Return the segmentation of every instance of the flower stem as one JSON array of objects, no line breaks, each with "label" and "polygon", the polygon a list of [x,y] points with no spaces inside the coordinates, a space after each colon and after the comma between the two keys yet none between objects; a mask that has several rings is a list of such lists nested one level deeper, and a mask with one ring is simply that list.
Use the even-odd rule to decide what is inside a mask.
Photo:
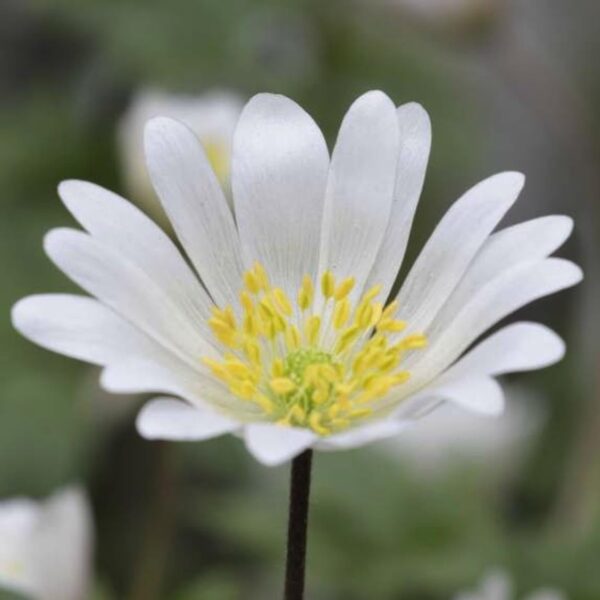
[{"label": "flower stem", "polygon": [[308,516],[312,459],[312,450],[305,451],[293,460],[291,472],[288,532],[285,589],[284,600],[303,600],[304,595]]}]

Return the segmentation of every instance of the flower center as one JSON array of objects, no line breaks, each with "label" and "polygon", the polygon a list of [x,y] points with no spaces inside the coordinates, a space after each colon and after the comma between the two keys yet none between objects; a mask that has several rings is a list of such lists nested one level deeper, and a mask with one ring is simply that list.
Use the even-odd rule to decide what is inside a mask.
[{"label": "flower center", "polygon": [[255,266],[244,274],[244,288],[240,295],[240,311],[237,317],[232,307],[214,308],[209,324],[223,351],[222,360],[203,359],[213,373],[235,396],[256,406],[262,418],[284,425],[310,428],[319,435],[326,436],[344,429],[370,416],[380,400],[409,379],[409,373],[399,367],[407,352],[424,347],[427,339],[419,333],[401,337],[407,323],[394,317],[398,308],[397,301],[385,307],[377,300],[382,286],[374,286],[353,304],[349,298],[356,281],[351,276],[337,283],[330,270],[321,277],[319,297],[310,276],[305,276],[298,291],[295,305],[282,289],[270,285],[266,270],[257,262]]}]

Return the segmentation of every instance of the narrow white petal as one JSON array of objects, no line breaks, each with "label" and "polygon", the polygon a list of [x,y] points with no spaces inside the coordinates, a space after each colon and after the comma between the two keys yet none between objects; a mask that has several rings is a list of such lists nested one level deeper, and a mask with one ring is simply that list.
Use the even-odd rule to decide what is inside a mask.
[{"label": "narrow white petal", "polygon": [[295,103],[284,96],[269,94],[259,94],[249,101],[243,111],[234,136],[232,166],[232,184],[235,210],[243,251],[247,267],[257,260],[265,266],[274,284],[295,293],[303,274],[316,275],[318,259],[318,248],[329,157],[322,133],[309,115]]},{"label": "narrow white petal", "polygon": [[507,373],[538,369],[551,365],[558,361],[565,355],[565,345],[563,341],[557,334],[547,327],[538,323],[520,322],[505,327],[487,338],[470,351],[446,372],[447,376],[456,377],[471,374],[483,374],[495,376]]},{"label": "narrow white petal", "polygon": [[259,410],[257,406],[233,396],[226,387],[207,374],[194,371],[171,355],[160,353],[154,349],[154,354],[149,351],[139,355],[131,355],[116,363],[112,363],[105,368],[101,376],[102,387],[112,393],[154,393],[158,392],[170,394],[183,398],[195,407],[210,411],[218,409],[249,419],[255,418]]},{"label": "narrow white petal", "polygon": [[136,421],[138,431],[142,437],[153,440],[157,439],[179,441],[196,441],[209,439],[234,431],[240,427],[239,423],[215,412],[199,408],[171,398],[158,398],[148,402],[141,410]]},{"label": "narrow white petal", "polygon": [[442,310],[447,314],[452,314],[458,310],[467,302],[489,281],[498,277],[500,273],[508,271],[523,263],[540,260],[548,256],[564,243],[572,231],[573,223],[569,217],[554,215],[535,219],[509,227],[490,236],[469,267],[463,278],[447,300]]},{"label": "narrow white petal", "polygon": [[398,296],[399,303],[402,308],[402,318],[408,321],[412,330],[421,331],[427,328],[440,308],[454,289],[465,272],[473,258],[500,220],[515,201],[524,184],[524,177],[518,173],[509,172],[493,176],[481,182],[467,192],[451,206],[438,225],[414,264],[403,285]]},{"label": "narrow white petal", "polygon": [[142,336],[134,327],[119,317],[110,309],[90,298],[65,294],[47,294],[27,297],[17,302],[12,309],[12,324],[24,336],[38,345],[53,351],[94,364],[104,365],[121,360],[133,349],[137,348]]},{"label": "narrow white petal", "polygon": [[316,439],[316,435],[310,430],[280,426],[275,424],[260,423],[246,426],[244,430],[244,436],[247,448],[257,460],[268,466],[276,466],[293,458],[311,446]]},{"label": "narrow white petal", "polygon": [[419,393],[419,397],[450,401],[468,410],[490,416],[496,416],[502,413],[504,408],[504,395],[501,387],[493,378],[482,375],[474,375],[469,377],[456,378],[442,377],[431,386],[424,389]]},{"label": "narrow white petal", "polygon": [[174,300],[188,306],[188,310],[195,315],[198,320],[206,321],[211,316],[210,309],[213,304],[199,281],[169,237],[153,222],[137,208],[119,196],[92,183],[71,180],[62,182],[59,187],[59,193],[66,206],[83,227],[97,239],[135,264],[151,278]]},{"label": "narrow white petal", "polygon": [[162,392],[179,395],[196,404],[201,404],[200,395],[219,405],[230,405],[234,402],[226,390],[206,374],[198,360],[197,368],[191,367],[109,308],[92,298],[65,294],[48,294],[28,297],[21,300],[13,307],[12,316],[13,326],[25,337],[45,348],[78,359],[105,367],[101,380],[106,390],[117,393]]},{"label": "narrow white petal", "polygon": [[242,274],[242,264],[239,240],[233,217],[222,190],[200,143],[194,134],[183,124],[165,117],[153,118],[147,125],[145,132],[145,151],[151,180],[177,235],[213,299],[220,305],[236,302]]},{"label": "narrow white petal", "polygon": [[399,149],[399,132],[395,106],[383,92],[373,91],[365,94],[354,102],[344,117],[332,156],[327,186],[319,259],[320,273],[330,270],[339,278],[355,276],[357,281],[352,296],[359,295],[371,270],[387,229],[393,200]]},{"label": "narrow white petal", "polygon": [[206,322],[198,319],[196,313],[190,310],[188,305],[169,296],[148,274],[106,245],[84,233],[74,230],[58,229],[50,232],[45,239],[45,250],[53,262],[81,287],[101,300],[185,362],[195,366],[203,355],[211,354],[214,350],[205,340],[211,335]]},{"label": "narrow white petal", "polygon": [[416,209],[423,186],[431,145],[431,124],[427,113],[422,106],[416,103],[409,103],[398,107],[397,112],[399,131],[400,148],[398,159],[394,197],[389,223],[372,271],[365,287],[368,289],[377,284],[383,284],[382,298],[387,297],[403,261]]},{"label": "narrow white petal", "polygon": [[315,447],[322,450],[341,450],[355,448],[394,436],[400,433],[407,424],[399,419],[386,419],[349,430],[324,438],[319,439]]},{"label": "narrow white petal", "polygon": [[550,258],[543,261],[519,265],[507,272],[503,272],[496,278],[485,285],[465,304],[452,312],[442,310],[428,332],[430,347],[420,356],[413,355],[407,362],[407,366],[412,372],[411,380],[403,387],[405,393],[411,392],[434,378],[456,360],[465,349],[490,327],[504,317],[532,301],[576,284],[582,279],[581,269],[570,262],[562,259]]}]

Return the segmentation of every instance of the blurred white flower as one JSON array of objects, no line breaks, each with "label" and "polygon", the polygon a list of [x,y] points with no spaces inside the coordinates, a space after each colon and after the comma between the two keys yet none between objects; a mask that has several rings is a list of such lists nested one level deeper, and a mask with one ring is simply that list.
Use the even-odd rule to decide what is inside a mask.
[{"label": "blurred white flower", "polygon": [[[510,578],[505,571],[499,569],[495,569],[486,574],[476,590],[462,592],[454,596],[453,600],[514,600],[513,586]],[[522,599],[525,600],[567,600],[566,596],[560,591],[550,588],[543,588],[529,594]]]},{"label": "blurred white flower", "polygon": [[415,467],[415,471],[422,475],[438,475],[454,465],[484,465],[497,476],[501,476],[510,470],[524,454],[529,444],[543,423],[545,416],[540,399],[532,391],[511,386],[507,392],[506,408],[501,420],[486,419],[479,415],[465,411],[452,404],[446,404],[424,419],[419,420],[407,427],[403,434],[389,441],[381,448],[401,462]]},{"label": "blurred white flower", "polygon": [[497,375],[540,368],[561,360],[564,342],[543,324],[519,323],[504,327],[461,356],[491,326],[523,305],[580,282],[583,273],[574,263],[549,256],[569,237],[573,222],[566,216],[547,216],[492,232],[516,200],[525,182],[521,173],[507,172],[492,176],[470,189],[450,207],[416,260],[396,297],[384,307],[404,256],[425,173],[431,138],[429,115],[414,102],[398,107],[382,92],[371,91],[356,99],[344,118],[331,159],[322,133],[308,114],[288,97],[257,94],[243,109],[234,136],[232,168],[233,215],[201,144],[189,128],[169,118],[153,118],[146,127],[146,155],[152,180],[191,266],[164,232],[123,198],[90,183],[69,180],[58,187],[62,200],[87,232],[58,228],[45,237],[45,250],[58,267],[95,298],[67,295],[40,295],[21,300],[13,309],[13,325],[28,338],[45,347],[104,367],[101,382],[111,392],[163,391],[170,396],[149,401],[138,416],[138,430],[149,439],[202,440],[231,432],[243,437],[250,452],[266,465],[280,464],[309,448],[340,450],[396,435],[409,422],[448,402],[488,415],[499,415],[504,407]]},{"label": "blurred white flower", "polygon": [[379,5],[403,16],[407,16],[426,26],[430,26],[438,30],[457,30],[462,31],[467,28],[484,25],[499,15],[506,4],[506,0],[375,0]]},{"label": "blurred white flower", "polygon": [[0,502],[0,586],[23,594],[35,600],[85,600],[90,589],[93,529],[90,507],[85,493],[76,488],[69,488],[58,492],[43,501],[20,498]]},{"label": "blurred white flower", "polygon": [[120,122],[118,132],[119,151],[124,180],[131,198],[153,216],[160,218],[165,217],[148,175],[144,154],[144,128],[147,121],[156,116],[164,116],[176,119],[187,125],[196,135],[202,144],[207,157],[222,186],[228,191],[230,186],[231,150],[234,130],[243,107],[243,99],[233,92],[216,90],[197,95],[174,94],[155,89],[148,89],[139,92],[134,98]]}]

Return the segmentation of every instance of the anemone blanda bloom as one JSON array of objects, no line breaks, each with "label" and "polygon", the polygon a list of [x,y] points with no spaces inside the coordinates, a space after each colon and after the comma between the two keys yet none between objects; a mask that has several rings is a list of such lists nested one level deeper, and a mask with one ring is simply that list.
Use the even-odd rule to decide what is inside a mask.
[{"label": "anemone blanda bloom", "polygon": [[[502,570],[494,569],[484,576],[479,586],[475,590],[462,592],[454,596],[453,600],[513,600],[513,586],[510,578],[507,573]],[[553,588],[542,588],[527,595],[523,600],[566,600],[565,594]]]},{"label": "anemone blanda bloom", "polygon": [[119,155],[125,184],[133,200],[137,202],[152,214],[165,219],[149,179],[144,158],[143,135],[145,125],[148,120],[158,115],[176,119],[187,125],[199,139],[210,163],[222,186],[228,191],[231,165],[231,149],[233,134],[243,106],[243,99],[233,92],[224,90],[213,90],[198,94],[176,94],[157,89],[142,89],[134,96],[128,109],[119,123],[118,134]]},{"label": "anemone blanda bloom", "polygon": [[565,241],[573,227],[569,217],[543,217],[492,233],[523,187],[524,176],[511,172],[495,175],[473,187],[452,206],[436,228],[394,298],[385,305],[402,261],[425,173],[430,146],[430,126],[426,112],[414,102],[397,108],[382,92],[369,92],[355,101],[344,118],[331,158],[320,130],[306,112],[286,97],[267,94],[256,95],[245,107],[235,130],[232,163],[233,213],[198,141],[186,126],[167,118],[152,119],[146,127],[145,148],[150,176],[191,266],[158,227],[125,200],[93,184],[70,180],[59,186],[60,197],[86,231],[53,229],[45,239],[45,251],[60,269],[95,298],[66,295],[39,295],[20,300],[13,310],[13,322],[20,332],[42,346],[102,366],[102,385],[113,392],[158,391],[169,395],[148,402],[138,417],[138,429],[146,438],[201,440],[230,432],[243,437],[251,454],[266,464],[279,464],[310,447],[333,450],[357,446],[398,433],[404,425],[447,401],[490,415],[502,411],[503,395],[494,377],[503,373],[538,368],[559,360],[564,351],[563,342],[543,325],[521,322],[502,329],[461,357],[471,344],[498,320],[531,301],[579,282],[582,273],[575,264],[548,256]]},{"label": "anemone blanda bloom", "polygon": [[88,500],[84,493],[76,487],[59,491],[44,501],[36,501],[26,498],[17,498],[0,502],[0,588],[9,589],[36,600],[84,600],[87,596],[91,572],[92,538],[92,522]]}]

